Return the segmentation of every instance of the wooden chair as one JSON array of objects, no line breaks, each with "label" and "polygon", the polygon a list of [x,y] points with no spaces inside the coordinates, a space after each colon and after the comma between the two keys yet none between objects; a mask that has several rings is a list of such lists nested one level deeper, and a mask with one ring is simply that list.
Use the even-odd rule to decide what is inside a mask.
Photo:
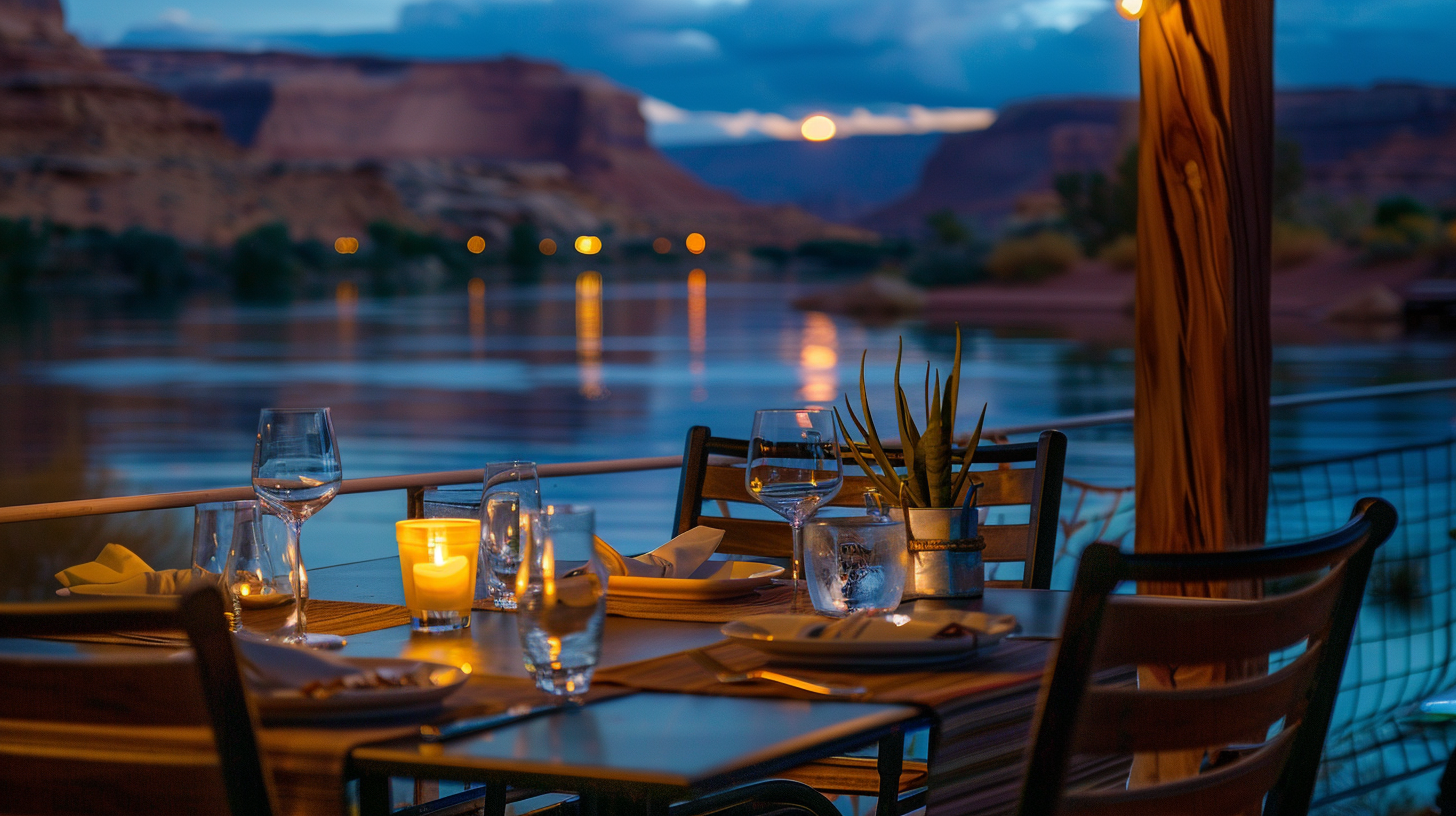
[{"label": "wooden chair", "polygon": [[[1024,562],[1023,577],[1018,581],[986,581],[989,587],[1049,588],[1055,551],[1067,440],[1060,431],[1043,431],[1038,442],[1001,445],[979,445],[972,464],[998,466],[993,470],[976,470],[976,478],[985,484],[977,496],[981,507],[1029,506],[1029,523],[985,525],[980,528],[987,544],[983,559],[988,563]],[[719,552],[789,559],[793,545],[787,522],[731,517],[728,502],[758,505],[745,488],[743,465],[710,463],[710,456],[747,458],[747,441],[713,437],[707,426],[694,426],[688,431],[674,526],[674,536],[700,524],[727,531]],[[846,472],[842,489],[829,505],[863,507],[863,491],[873,485],[868,476],[851,474],[856,468],[846,454]],[[702,515],[704,501],[717,501],[726,513],[721,516]]]},{"label": "wooden chair", "polygon": [[[1040,700],[1019,811],[1023,816],[1061,814],[1117,814],[1121,816],[1192,814],[1302,814],[1307,811],[1343,667],[1375,551],[1389,538],[1397,522],[1396,510],[1384,500],[1361,499],[1347,525],[1327,535],[1292,545],[1203,554],[1125,554],[1109,544],[1089,545],[1082,556],[1056,656]],[[1064,792],[1067,764],[1073,755],[1124,755],[1128,753],[1209,749],[1254,741],[1255,745],[1224,753],[1198,776],[1131,789]],[[1222,684],[1172,690],[1098,686],[1095,673],[1121,666],[1208,666],[1264,659],[1302,643],[1304,651],[1268,674]],[[1281,595],[1246,601],[1112,594],[1121,582],[1233,582],[1308,575],[1324,570],[1316,581]],[[1275,736],[1263,739],[1280,720],[1284,724]]]},{"label": "wooden chair", "polygon": [[0,637],[62,636],[123,631],[185,630],[193,646],[193,660],[121,652],[62,656],[0,652],[0,813],[51,814],[180,813],[268,816],[276,809],[258,749],[254,718],[246,699],[219,591],[205,585],[174,599],[0,605]]}]

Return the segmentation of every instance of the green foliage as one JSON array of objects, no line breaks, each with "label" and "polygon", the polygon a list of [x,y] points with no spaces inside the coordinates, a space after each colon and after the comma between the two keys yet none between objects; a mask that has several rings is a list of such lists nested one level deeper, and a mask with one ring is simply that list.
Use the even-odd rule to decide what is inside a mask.
[{"label": "green foliage", "polygon": [[240,300],[253,302],[284,301],[291,299],[295,293],[299,265],[285,224],[277,223],[257,228],[237,239],[227,266],[235,294]]},{"label": "green foliage", "polygon": [[843,436],[856,463],[891,500],[905,507],[951,507],[965,488],[970,475],[969,467],[980,439],[986,408],[984,404],[974,432],[961,459],[959,471],[951,454],[959,395],[962,350],[960,330],[957,324],[954,362],[942,388],[940,372],[936,370],[932,389],[930,366],[927,362],[924,396],[925,425],[923,431],[917,426],[901,382],[900,374],[903,355],[903,341],[897,354],[894,382],[897,422],[905,473],[901,474],[888,457],[870,410],[864,373],[866,353],[862,355],[860,374],[860,405],[865,418],[862,423],[845,395],[845,408],[864,442],[857,442],[836,410],[836,416]]},{"label": "green foliage", "polygon": [[944,246],[957,246],[972,243],[974,239],[974,231],[959,220],[953,210],[947,208],[932,213],[926,217],[926,223],[937,243]]},{"label": "green foliage", "polygon": [[1376,207],[1370,226],[1360,233],[1359,242],[1362,249],[1362,260],[1368,264],[1376,264],[1410,258],[1434,248],[1441,237],[1440,225],[1430,209],[1410,197],[1399,196],[1382,200]]},{"label": "green foliage", "polygon": [[986,268],[990,275],[1000,281],[1011,283],[1034,283],[1065,272],[1081,258],[1081,253],[1076,242],[1060,232],[1046,230],[1027,237],[1008,238],[995,246],[986,261]]},{"label": "green foliage", "polygon": [[1304,187],[1305,175],[1302,159],[1302,147],[1298,142],[1288,139],[1276,139],[1273,154],[1271,196],[1275,218],[1291,221],[1297,220],[1297,197]]},{"label": "green foliage", "polygon": [[1059,174],[1052,182],[1061,203],[1065,222],[1088,256],[1095,256],[1100,249],[1121,236],[1134,234],[1136,226],[1138,153],[1135,145],[1127,151],[1119,162],[1111,179],[1101,172]]},{"label": "green foliage", "polygon": [[539,250],[540,235],[534,223],[528,220],[517,223],[512,228],[505,260],[513,271],[517,281],[528,281],[537,279],[544,263],[544,257]]},{"label": "green foliage", "polygon": [[45,223],[34,229],[29,219],[12,220],[0,218],[0,295],[8,300],[20,298],[39,275],[50,238],[50,226]]},{"label": "green foliage", "polygon": [[874,244],[837,240],[813,240],[801,244],[796,251],[798,257],[819,263],[831,269],[854,270],[866,270],[875,268],[887,257],[882,246]]},{"label": "green foliage", "polygon": [[178,241],[170,236],[134,227],[127,230],[115,239],[113,253],[119,271],[136,282],[142,296],[152,298],[175,295],[186,289],[189,281],[189,268],[183,249]]}]

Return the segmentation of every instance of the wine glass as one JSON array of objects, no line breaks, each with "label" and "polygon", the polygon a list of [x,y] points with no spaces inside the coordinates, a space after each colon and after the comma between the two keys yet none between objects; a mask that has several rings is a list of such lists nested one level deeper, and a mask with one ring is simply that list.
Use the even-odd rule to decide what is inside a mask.
[{"label": "wine glass", "polygon": [[288,531],[286,559],[290,569],[296,609],[296,629],[285,640],[315,648],[337,648],[345,644],[344,639],[335,635],[309,634],[306,629],[307,577],[300,550],[301,529],[304,522],[330,502],[340,489],[342,470],[328,408],[316,409],[264,409],[260,416],[252,470],[254,494],[285,522]]},{"label": "wine glass", "polygon": [[792,605],[794,612],[801,609],[802,579],[804,574],[802,527],[820,506],[838,494],[842,483],[842,469],[833,412],[818,408],[760,410],[756,412],[749,444],[745,482],[748,492],[760,502],[785,518],[791,526],[793,542],[791,574],[794,586]]}]

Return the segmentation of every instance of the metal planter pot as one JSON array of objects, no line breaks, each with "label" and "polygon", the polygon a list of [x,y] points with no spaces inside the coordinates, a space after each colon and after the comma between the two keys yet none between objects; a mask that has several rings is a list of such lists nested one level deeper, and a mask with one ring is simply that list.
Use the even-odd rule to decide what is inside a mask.
[{"label": "metal planter pot", "polygon": [[[979,535],[965,539],[954,537],[960,533],[962,508],[910,508],[907,528],[911,563],[906,579],[904,599],[925,598],[977,598],[983,595],[985,575],[983,557],[984,541]],[[892,511],[896,518],[903,518],[903,511],[897,508]],[[979,512],[980,508],[970,508],[965,512]]]}]

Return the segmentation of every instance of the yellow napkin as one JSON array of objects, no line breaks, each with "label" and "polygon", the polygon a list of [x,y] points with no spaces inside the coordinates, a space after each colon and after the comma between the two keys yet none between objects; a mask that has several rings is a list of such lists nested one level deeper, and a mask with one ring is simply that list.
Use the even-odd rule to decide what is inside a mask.
[{"label": "yellow napkin", "polygon": [[125,547],[109,542],[95,560],[65,569],[55,575],[56,579],[66,588],[94,584],[115,584],[153,571],[149,565]]},{"label": "yellow napkin", "polygon": [[171,595],[180,594],[191,582],[200,580],[217,585],[220,576],[213,573],[202,571],[195,573],[189,569],[177,569],[147,572],[139,574],[125,580],[112,583],[96,583],[71,586],[68,590],[71,595],[103,596],[108,595]]}]

